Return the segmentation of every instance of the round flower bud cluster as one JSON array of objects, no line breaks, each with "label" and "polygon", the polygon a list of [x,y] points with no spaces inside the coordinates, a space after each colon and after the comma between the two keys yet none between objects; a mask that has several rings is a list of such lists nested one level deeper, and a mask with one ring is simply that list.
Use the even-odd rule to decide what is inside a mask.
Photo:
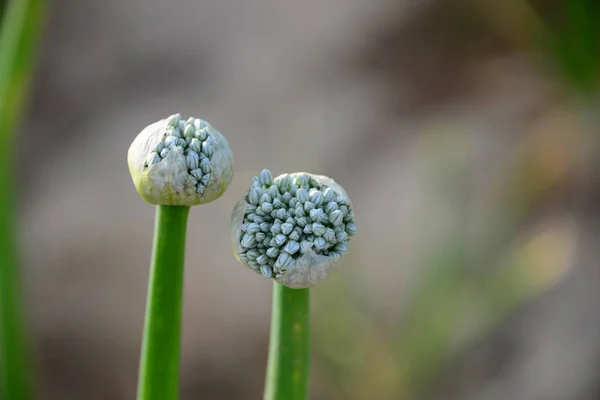
[{"label": "round flower bud cluster", "polygon": [[254,178],[248,193],[237,205],[232,217],[232,236],[236,256],[240,262],[260,273],[266,278],[272,278],[287,286],[296,288],[309,287],[325,279],[340,261],[342,256],[347,252],[349,239],[356,231],[352,206],[344,190],[330,178],[306,173],[283,174],[274,179],[268,170],[263,170],[260,175]]},{"label": "round flower bud cluster", "polygon": [[233,157],[226,139],[207,122],[197,118],[182,119],[180,114],[175,114],[148,127],[134,140],[128,155],[131,174],[138,190],[144,199],[154,204],[181,205],[195,205],[214,200],[222,194],[230,183],[233,175]]},{"label": "round flower bud cluster", "polygon": [[197,193],[204,194],[212,172],[212,160],[214,149],[214,138],[211,132],[215,130],[205,121],[191,117],[187,121],[181,120],[181,114],[176,114],[167,118],[168,126],[163,137],[154,150],[148,154],[144,164],[146,168],[158,163],[167,157],[170,152],[175,148],[183,152],[187,169],[196,188]]}]

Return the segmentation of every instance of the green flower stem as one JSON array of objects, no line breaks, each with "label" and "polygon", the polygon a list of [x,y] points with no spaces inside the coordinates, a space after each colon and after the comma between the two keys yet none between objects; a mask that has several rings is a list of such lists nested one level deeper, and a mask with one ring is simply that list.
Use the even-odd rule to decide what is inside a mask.
[{"label": "green flower stem", "polygon": [[174,400],[178,399],[183,288],[186,230],[189,207],[157,205],[154,240],[147,300],[145,322],[140,365],[138,388],[138,400]]},{"label": "green flower stem", "polygon": [[14,147],[15,133],[22,110],[32,70],[37,40],[41,27],[44,2],[40,0],[14,0],[2,3],[2,24],[0,34],[0,399],[28,400],[33,398],[25,331],[21,305],[20,286],[15,228],[16,201],[14,196],[16,191],[14,183]]},{"label": "green flower stem", "polygon": [[309,364],[310,360],[309,315],[309,289],[293,289],[274,282],[269,354],[266,381],[265,400],[307,400],[309,395]]}]

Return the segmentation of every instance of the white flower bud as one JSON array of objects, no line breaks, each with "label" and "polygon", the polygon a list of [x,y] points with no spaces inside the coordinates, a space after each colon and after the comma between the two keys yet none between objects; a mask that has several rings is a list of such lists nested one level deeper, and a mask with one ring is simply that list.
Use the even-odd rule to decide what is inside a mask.
[{"label": "white flower bud", "polygon": [[332,228],[327,228],[325,233],[324,233],[323,237],[328,243],[332,243],[334,244],[337,242],[336,239],[335,233]]},{"label": "white flower bud", "polygon": [[193,125],[186,125],[185,129],[184,130],[184,137],[189,138],[193,138],[195,130]]},{"label": "white flower bud", "polygon": [[260,256],[256,258],[256,260],[259,264],[264,265],[268,264],[269,258],[266,254],[261,254]]},{"label": "white flower bud", "polygon": [[204,174],[200,181],[204,186],[208,186],[208,184],[210,180],[210,175],[208,174]]},{"label": "white flower bud", "polygon": [[288,212],[284,209],[283,208],[275,211],[275,214],[276,218],[283,220],[287,218],[288,216]]},{"label": "white flower bud", "polygon": [[343,221],[343,214],[340,210],[336,210],[329,214],[329,219],[333,226],[339,226]]},{"label": "white flower bud", "polygon": [[[189,170],[192,170],[197,169],[199,164],[199,158],[197,154],[193,152],[192,152],[186,156],[186,165]],[[190,172],[191,175],[191,171]]]},{"label": "white flower bud", "polygon": [[292,258],[289,253],[283,252],[285,253],[280,253],[275,264],[275,266],[279,268],[280,269],[287,267],[291,263],[292,259]]},{"label": "white flower bud", "polygon": [[195,139],[192,139],[190,142],[189,148],[193,151],[197,153],[199,153],[201,152],[202,144],[199,140]]},{"label": "white flower bud", "polygon": [[259,201],[259,205],[261,205],[266,202],[269,203],[273,202],[271,197],[268,193],[264,193],[260,198]]},{"label": "white flower bud", "polygon": [[273,205],[270,203],[266,202],[262,204],[261,204],[260,208],[264,211],[262,212],[269,213],[273,211]]},{"label": "white flower bud", "polygon": [[287,238],[285,235],[281,234],[277,234],[274,239],[275,239],[275,241],[276,245],[280,247],[281,246],[286,242]]},{"label": "white flower bud", "polygon": [[303,188],[299,188],[296,194],[296,197],[298,201],[298,202],[303,203],[307,202],[309,200],[309,196],[307,191]]},{"label": "white flower bud", "polygon": [[344,231],[339,232],[335,233],[335,238],[336,242],[344,242],[348,240],[348,234]]},{"label": "white flower bud", "polygon": [[[164,147],[168,148],[169,149],[176,145],[177,143],[177,138],[173,136],[167,136],[164,140]],[[158,143],[157,144],[158,146]]]},{"label": "white flower bud", "polygon": [[356,228],[355,224],[351,223],[349,224],[347,224],[345,228],[346,233],[350,236],[353,236],[356,232]]},{"label": "white flower bud", "polygon": [[320,207],[324,202],[324,197],[322,193],[320,191],[311,197],[311,202],[316,205],[314,206]]},{"label": "white flower bud", "polygon": [[275,199],[279,197],[280,195],[280,193],[276,185],[273,185],[268,188],[267,192],[272,199]]},{"label": "white flower bud", "polygon": [[258,205],[259,203],[259,194],[256,188],[253,188],[248,194],[248,201],[253,205]]},{"label": "white flower bud", "polygon": [[264,277],[267,278],[271,278],[273,273],[273,272],[270,266],[266,265],[262,265],[261,267],[260,265],[260,270]]},{"label": "white flower bud", "polygon": [[327,203],[332,201],[336,198],[336,194],[334,190],[329,187],[328,187],[323,190],[324,200]]},{"label": "white flower bud", "polygon": [[198,130],[195,131],[194,136],[197,139],[202,142],[203,141],[205,141],[208,137],[208,130],[205,128]]},{"label": "white flower bud", "polygon": [[200,161],[200,168],[204,174],[210,174],[212,170],[212,163],[209,158],[205,157]]},{"label": "white flower bud", "polygon": [[281,230],[283,234],[287,236],[288,235],[291,233],[294,227],[292,224],[288,223],[285,223],[281,225]]},{"label": "white flower bud", "polygon": [[247,248],[253,248],[256,243],[256,239],[254,235],[247,233],[245,233],[241,241],[241,243],[242,247]]},{"label": "white flower bud", "polygon": [[285,251],[289,254],[292,255],[299,251],[300,250],[300,246],[298,242],[293,240],[291,240],[285,245],[284,250]]},{"label": "white flower bud", "polygon": [[304,217],[306,215],[306,211],[305,213],[303,206],[297,206],[294,211],[295,216],[298,218]]},{"label": "white flower bud", "polygon": [[290,225],[295,226],[296,224],[296,220],[294,218],[290,217],[286,219],[285,223],[290,224]]},{"label": "white flower bud", "polygon": [[320,236],[324,235],[326,231],[326,227],[323,225],[319,223],[313,223],[312,226],[312,232],[313,232],[315,236]]},{"label": "white flower bud", "polygon": [[315,249],[320,250],[321,250],[325,249],[327,245],[327,241],[322,237],[318,237],[313,240],[314,245]]},{"label": "white flower bud", "polygon": [[[255,270],[264,269],[261,273],[284,285],[295,288],[303,288],[312,286],[326,278],[338,265],[347,249],[347,243],[350,237],[356,230],[352,208],[345,191],[330,178],[303,173],[286,174],[273,178],[269,171],[264,170],[252,180],[249,192],[235,207],[232,217],[232,237],[234,253],[240,262]],[[244,248],[249,244],[253,244],[252,248]],[[346,211],[340,210],[342,206],[346,207]],[[249,251],[256,251],[258,256]]]},{"label": "white flower bud", "polygon": [[[198,165],[196,158],[188,150],[194,148],[194,140],[188,142],[180,137],[185,130],[185,124],[181,126],[180,116],[176,114],[168,118],[147,126],[133,141],[128,152],[128,163],[131,176],[137,191],[144,200],[152,204],[190,206],[209,202],[221,196],[230,184],[233,176],[233,157],[227,141],[218,131],[212,129],[208,132],[214,144],[210,155],[206,154],[212,163],[212,169],[208,178],[201,188],[198,183],[203,177],[197,173]],[[160,154],[161,160],[155,163],[156,157],[152,156],[152,165],[147,162],[152,153]]]},{"label": "white flower bud", "polygon": [[340,206],[347,205],[347,198],[345,196],[341,195],[339,195],[335,200]]},{"label": "white flower bud", "polygon": [[336,252],[343,253],[347,252],[347,245],[344,243],[338,243],[335,247]]},{"label": "white flower bud", "polygon": [[178,114],[171,115],[171,116],[167,118],[167,122],[169,126],[173,127],[177,127],[179,122],[181,118],[181,116],[178,112]]},{"label": "white flower bud", "polygon": [[282,203],[287,204],[293,199],[292,194],[289,192],[285,192],[287,193],[284,193],[281,199]]},{"label": "white flower bud", "polygon": [[203,175],[203,174],[202,170],[198,169],[195,169],[190,171],[190,175],[196,179],[197,180],[198,180],[202,179]]},{"label": "white flower bud", "polygon": [[278,234],[282,233],[282,224],[277,222],[272,224],[271,231],[274,234]]},{"label": "white flower bud", "polygon": [[177,129],[173,129],[167,128],[167,133],[168,135],[173,137],[177,139],[178,140],[182,137],[181,132]]},{"label": "white flower bud", "polygon": [[322,209],[314,209],[310,210],[309,215],[310,219],[314,222],[316,222],[320,223],[326,220],[328,218],[327,217]]},{"label": "white flower bud", "polygon": [[208,158],[212,157],[214,149],[210,142],[207,140],[206,140],[202,142],[202,153],[204,153]]},{"label": "white flower bud", "polygon": [[304,204],[304,208],[305,212],[309,213],[311,211],[309,210],[315,209],[315,205],[311,202],[310,201],[306,201]]},{"label": "white flower bud", "polygon": [[306,189],[310,180],[308,174],[304,173],[299,173],[296,177],[295,182],[296,186],[297,184],[298,186]]},{"label": "white flower bud", "polygon": [[344,205],[343,205],[339,207],[339,211],[342,213],[343,217],[347,216],[347,215],[349,211],[348,212],[348,207]]},{"label": "white flower bud", "polygon": [[261,172],[258,177],[259,179],[259,183],[264,186],[268,186],[272,184],[273,183],[273,179],[270,171],[265,169],[266,170],[261,171]]},{"label": "white flower bud", "polygon": [[301,217],[296,219],[296,223],[299,227],[304,228],[308,223],[308,219],[305,217]]},{"label": "white flower bud", "polygon": [[262,217],[266,216],[269,213],[264,212],[262,208],[261,207],[263,206],[259,206],[259,208],[258,206],[255,212],[256,214]]},{"label": "white flower bud", "polygon": [[339,209],[339,207],[337,203],[333,201],[328,202],[324,208],[324,212],[327,214],[329,214],[334,211]]},{"label": "white flower bud", "polygon": [[279,256],[280,250],[276,247],[270,247],[266,252],[267,256],[271,258],[275,258]]},{"label": "white flower bud", "polygon": [[254,222],[252,223],[247,224],[246,231],[247,233],[254,234],[260,231],[260,225]]},{"label": "white flower bud", "polygon": [[258,251],[253,249],[254,250],[248,250],[246,253],[247,257],[252,260],[256,260],[260,255],[260,254]]},{"label": "white flower bud", "polygon": [[300,240],[302,232],[302,229],[297,227],[288,235],[288,239],[291,240],[297,241]]},{"label": "white flower bud", "polygon": [[343,221],[346,223],[350,223],[350,222],[354,221],[355,217],[354,212],[350,210],[344,217]]}]

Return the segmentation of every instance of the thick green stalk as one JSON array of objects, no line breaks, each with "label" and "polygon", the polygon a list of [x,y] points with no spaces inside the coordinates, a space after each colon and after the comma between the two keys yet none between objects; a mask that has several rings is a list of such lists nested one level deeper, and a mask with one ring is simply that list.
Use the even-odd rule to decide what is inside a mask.
[{"label": "thick green stalk", "polygon": [[309,314],[309,289],[292,289],[274,282],[269,352],[265,393],[264,400],[307,400],[309,395],[309,365],[310,361]]},{"label": "thick green stalk", "polygon": [[177,400],[179,388],[180,349],[181,333],[184,267],[186,230],[189,207],[157,205],[154,240],[147,300],[145,322],[139,373],[138,392],[138,400]]},{"label": "thick green stalk", "polygon": [[2,8],[2,27],[0,33],[0,398],[14,400],[28,400],[33,398],[27,353],[24,324],[21,308],[19,271],[17,263],[15,209],[16,209],[14,177],[14,140],[15,132],[22,109],[32,69],[35,49],[40,28],[43,0],[12,0]]}]

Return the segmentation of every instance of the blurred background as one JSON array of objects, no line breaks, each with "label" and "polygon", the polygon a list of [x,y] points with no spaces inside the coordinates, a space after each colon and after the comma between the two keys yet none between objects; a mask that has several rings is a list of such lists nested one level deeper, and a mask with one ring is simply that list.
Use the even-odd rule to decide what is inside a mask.
[{"label": "blurred background", "polygon": [[267,353],[271,283],[239,265],[229,251],[228,223],[231,210],[260,169],[269,168],[275,173],[305,171],[332,176],[348,191],[356,209],[358,232],[339,271],[313,292],[313,400],[467,399],[488,400],[588,400],[600,398],[600,183],[598,77],[600,73],[599,6],[592,0],[565,1],[483,0],[339,0],[273,1],[53,0],[49,5],[29,104],[17,142],[21,188],[19,224],[25,295],[40,399],[59,400],[134,399],[155,208],[138,198],[126,166],[126,150],[137,133],[150,123],[176,112],[206,119],[228,138],[237,163],[234,183],[220,200],[192,210],[189,224],[184,315],[182,399],[261,399]]}]

